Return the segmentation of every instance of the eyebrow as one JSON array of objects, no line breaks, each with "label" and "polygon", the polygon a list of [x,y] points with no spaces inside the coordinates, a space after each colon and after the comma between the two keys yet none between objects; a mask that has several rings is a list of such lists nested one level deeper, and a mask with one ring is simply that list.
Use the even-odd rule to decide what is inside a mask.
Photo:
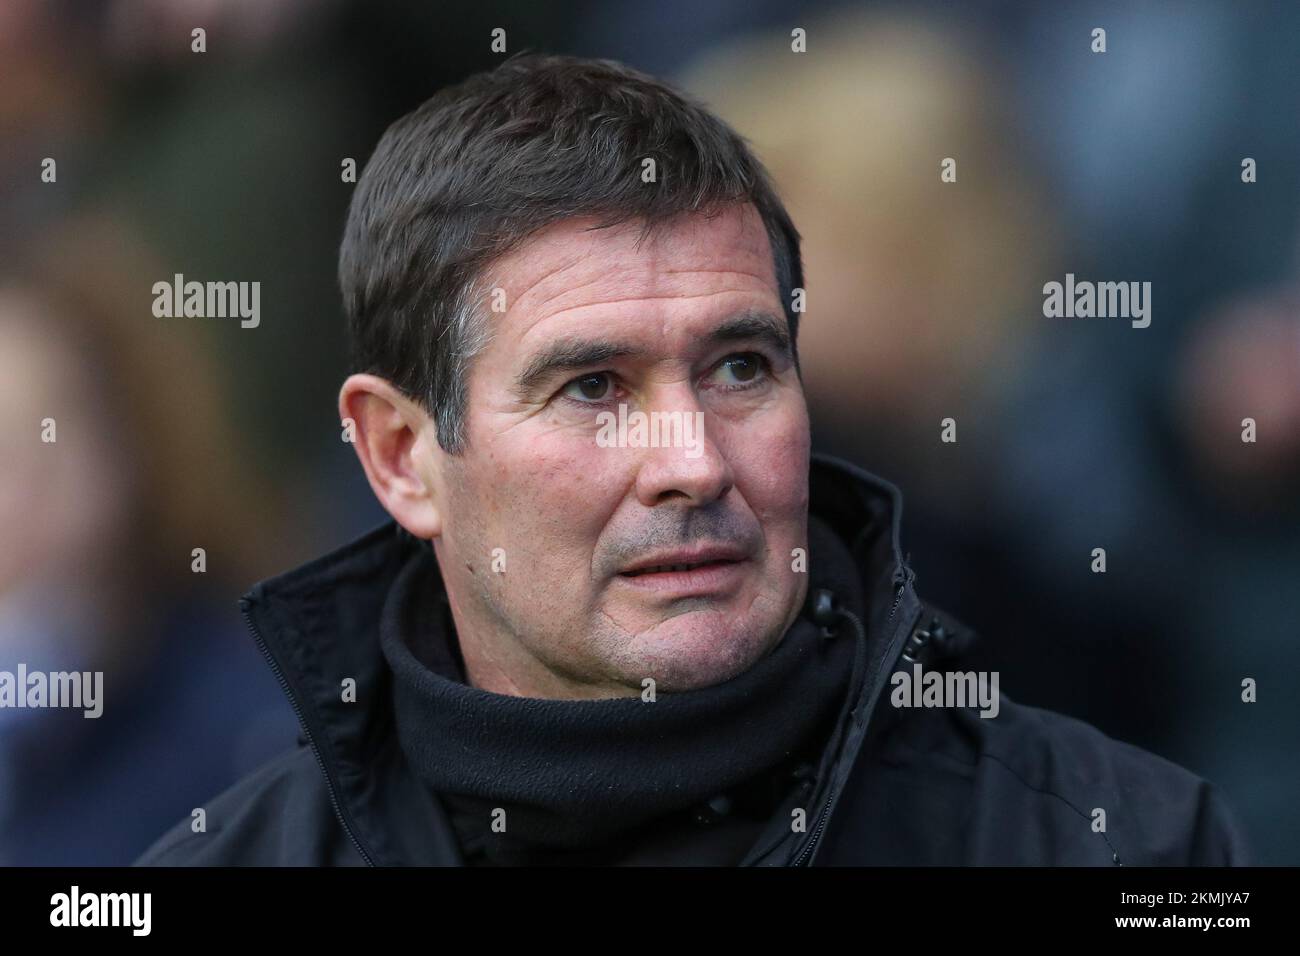
[{"label": "eyebrow", "polygon": [[703,338],[703,342],[708,346],[737,341],[756,340],[765,344],[780,355],[787,357],[791,356],[791,344],[786,321],[763,311],[747,311],[725,321]]},{"label": "eyebrow", "polygon": [[[515,380],[514,391],[521,396],[527,396],[544,383],[564,372],[574,372],[609,362],[613,359],[640,354],[642,350],[635,346],[603,340],[568,339],[555,342],[531,359]],[[791,344],[785,321],[761,310],[749,310],[728,318],[700,339],[703,348],[730,342],[759,340],[782,357],[791,357]]]}]

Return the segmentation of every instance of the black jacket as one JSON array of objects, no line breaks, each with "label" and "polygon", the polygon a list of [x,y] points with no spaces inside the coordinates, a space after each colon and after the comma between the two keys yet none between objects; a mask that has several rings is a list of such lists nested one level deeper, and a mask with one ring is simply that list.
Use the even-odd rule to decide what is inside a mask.
[{"label": "black jacket", "polygon": [[[1243,833],[1213,786],[1170,762],[1110,738],[1078,720],[1015,703],[1002,694],[993,719],[967,707],[895,707],[891,675],[902,669],[960,670],[960,655],[974,637],[958,621],[919,600],[900,546],[901,497],[894,487],[843,461],[817,455],[810,474],[810,588],[804,615],[837,639],[856,640],[857,663],[848,700],[810,779],[805,780],[806,827],[792,827],[788,809],[778,812],[745,862],[752,865],[1238,865],[1247,862]],[[380,651],[377,622],[392,581],[420,545],[391,521],[331,554],[255,586],[240,602],[249,625],[304,727],[299,748],[276,759],[208,803],[203,833],[186,820],[164,835],[138,862],[147,865],[460,865],[463,861],[446,808],[412,773],[394,731],[387,662]],[[340,673],[372,691],[353,703],[339,703]],[[819,548],[812,527],[833,532],[837,545]]]}]

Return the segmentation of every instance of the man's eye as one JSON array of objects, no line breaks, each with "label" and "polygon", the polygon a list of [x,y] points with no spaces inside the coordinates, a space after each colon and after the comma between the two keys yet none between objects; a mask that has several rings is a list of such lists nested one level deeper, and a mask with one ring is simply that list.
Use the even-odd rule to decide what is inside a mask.
[{"label": "man's eye", "polygon": [[563,390],[564,394],[578,401],[589,402],[600,402],[610,397],[612,392],[612,380],[610,373],[604,372],[588,374],[573,380],[566,385]]},{"label": "man's eye", "polygon": [[757,353],[741,353],[728,357],[717,367],[720,373],[724,373],[724,385],[734,385],[741,386],[755,382],[765,370],[766,362],[763,356]]}]

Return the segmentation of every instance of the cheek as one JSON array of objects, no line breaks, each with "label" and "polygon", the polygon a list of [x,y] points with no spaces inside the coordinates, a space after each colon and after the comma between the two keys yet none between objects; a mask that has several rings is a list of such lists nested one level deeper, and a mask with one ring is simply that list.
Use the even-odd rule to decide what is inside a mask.
[{"label": "cheek", "polygon": [[570,433],[556,432],[498,440],[486,452],[483,471],[476,477],[488,491],[485,504],[493,526],[522,552],[542,552],[541,564],[588,565],[599,534],[617,508],[627,484],[616,456],[597,446],[591,436],[579,438]]},{"label": "cheek", "polygon": [[768,533],[779,533],[782,526],[790,525],[796,534],[803,525],[808,503],[808,473],[810,458],[810,436],[804,406],[800,403],[771,416],[760,425],[742,429],[730,443],[731,461],[738,485],[752,510],[764,524]]}]

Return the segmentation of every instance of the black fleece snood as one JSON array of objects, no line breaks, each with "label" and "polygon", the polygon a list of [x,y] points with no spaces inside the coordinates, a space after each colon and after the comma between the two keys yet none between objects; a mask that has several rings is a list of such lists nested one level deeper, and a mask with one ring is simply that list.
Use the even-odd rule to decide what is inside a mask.
[{"label": "black fleece snood", "polygon": [[[515,697],[482,690],[468,685],[435,557],[423,549],[409,560],[390,591],[381,622],[381,643],[392,672],[395,719],[401,747],[414,772],[448,805],[461,843],[496,849],[498,860],[539,858],[536,851],[572,851],[622,841],[668,815],[754,796],[754,786],[780,779],[788,789],[790,767],[818,758],[843,704],[853,668],[855,647],[852,637],[829,638],[802,613],[773,649],[741,675],[710,687],[658,695],[652,703],[635,697],[594,700],[561,700]],[[779,783],[768,801],[781,796]]]}]

